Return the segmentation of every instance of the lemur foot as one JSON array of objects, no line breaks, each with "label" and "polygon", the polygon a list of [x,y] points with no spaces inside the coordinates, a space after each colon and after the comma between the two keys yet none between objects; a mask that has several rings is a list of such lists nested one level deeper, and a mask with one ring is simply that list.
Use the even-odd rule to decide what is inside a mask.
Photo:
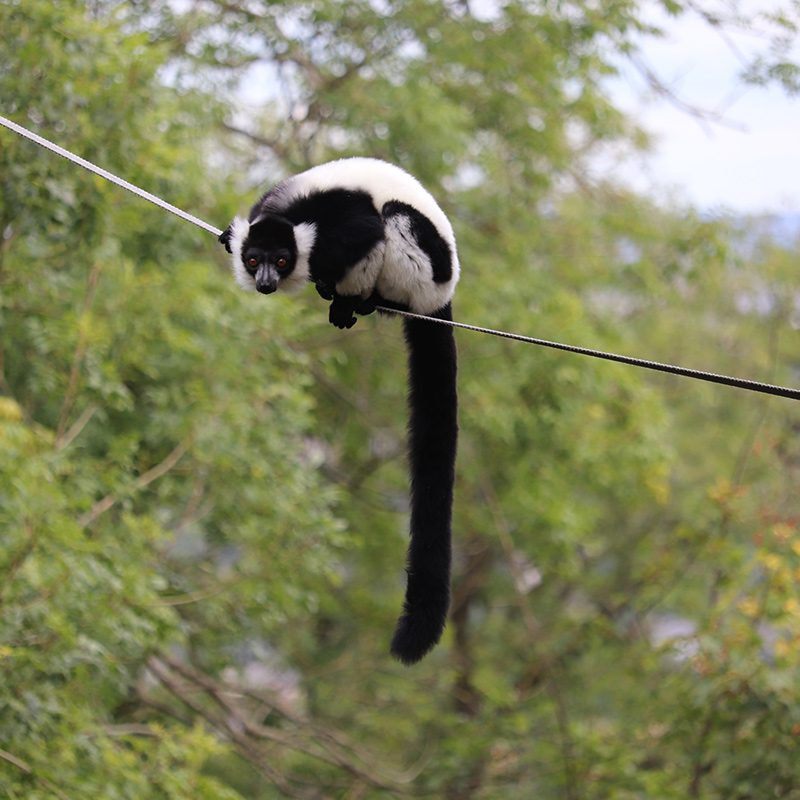
[{"label": "lemur foot", "polygon": [[360,315],[365,316],[374,312],[379,301],[379,300],[374,294],[367,298],[359,298],[358,303],[355,308],[355,312]]}]

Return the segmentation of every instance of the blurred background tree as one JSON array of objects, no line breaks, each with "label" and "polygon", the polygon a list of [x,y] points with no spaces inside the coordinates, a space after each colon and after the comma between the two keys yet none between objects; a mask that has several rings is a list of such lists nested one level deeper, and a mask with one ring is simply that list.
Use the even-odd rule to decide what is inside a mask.
[{"label": "blurred background tree", "polygon": [[[460,333],[461,435],[456,504],[454,600],[446,641],[411,671],[388,659],[388,639],[402,596],[406,528],[404,352],[397,320],[368,318],[346,335],[329,327],[318,297],[260,299],[236,292],[214,239],[5,132],[0,138],[0,785],[7,797],[231,798],[427,796],[449,798],[753,798],[797,796],[800,537],[798,411],[793,404]],[[599,153],[620,158],[646,144],[646,136],[614,106],[605,83],[620,56],[636,59],[642,35],[657,35],[643,3],[292,2],[206,0],[187,2],[0,3],[0,91],[3,113],[220,226],[280,176],[334,156],[361,153],[394,160],[426,182],[454,220],[464,269],[455,315],[482,324],[787,383],[798,380],[796,255],[746,221],[713,221],[688,207],[665,207],[593,174]],[[796,19],[775,12],[766,52],[747,67],[747,78],[795,87],[796,69],[786,58]],[[717,26],[746,23],[735,7],[668,3],[669,14],[698,13]]]}]

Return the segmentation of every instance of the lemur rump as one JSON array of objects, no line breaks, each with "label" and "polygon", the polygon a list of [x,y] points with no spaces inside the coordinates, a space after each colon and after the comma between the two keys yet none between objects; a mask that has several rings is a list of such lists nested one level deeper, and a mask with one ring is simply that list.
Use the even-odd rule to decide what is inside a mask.
[{"label": "lemur rump", "polygon": [[[451,320],[451,301],[460,274],[455,239],[449,220],[428,191],[416,179],[398,167],[376,159],[350,158],[326,163],[286,179],[267,192],[251,209],[248,219],[236,218],[219,238],[232,255],[233,274],[242,288],[266,293],[296,289],[311,280],[322,297],[330,301],[329,322],[340,328],[350,328],[356,321],[355,314],[368,314],[379,305]],[[451,327],[406,317],[404,325],[409,367],[409,455],[411,479],[411,515],[405,602],[391,645],[391,652],[405,664],[416,663],[438,642],[444,629],[449,603],[452,504],[457,435],[456,349]]]}]

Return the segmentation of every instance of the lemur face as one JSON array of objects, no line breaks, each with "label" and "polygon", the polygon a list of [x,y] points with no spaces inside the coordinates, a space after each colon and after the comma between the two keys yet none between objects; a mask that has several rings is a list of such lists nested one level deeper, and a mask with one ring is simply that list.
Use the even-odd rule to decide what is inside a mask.
[{"label": "lemur face", "polygon": [[266,294],[276,291],[280,283],[291,275],[295,265],[297,252],[291,222],[280,217],[269,215],[256,220],[250,224],[247,235],[242,244],[240,258],[245,271],[254,282],[257,291]]},{"label": "lemur face", "polygon": [[233,272],[238,284],[246,290],[255,290],[269,295],[277,290],[293,290],[304,286],[309,277],[308,252],[313,243],[314,227],[303,223],[294,227],[286,218],[272,214],[265,214],[251,222],[238,216],[219,239],[232,255]]},{"label": "lemur face", "polygon": [[286,248],[272,248],[266,249],[254,245],[247,241],[242,255],[242,261],[246,272],[254,280],[256,290],[265,294],[270,294],[277,289],[280,281],[291,272],[294,262],[291,252]]}]

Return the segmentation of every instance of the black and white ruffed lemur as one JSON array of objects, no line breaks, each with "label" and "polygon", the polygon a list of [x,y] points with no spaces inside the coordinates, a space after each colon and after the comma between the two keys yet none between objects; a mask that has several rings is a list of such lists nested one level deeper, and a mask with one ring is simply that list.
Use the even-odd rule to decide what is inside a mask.
[{"label": "black and white ruffed lemur", "polygon": [[[355,314],[368,314],[378,305],[451,320],[451,302],[460,273],[453,227],[430,193],[412,176],[395,165],[371,158],[349,158],[326,163],[284,180],[261,196],[246,219],[237,217],[219,238],[232,255],[233,274],[242,288],[268,294],[278,290],[293,290],[313,281],[320,296],[330,302],[329,321],[338,328],[350,328],[356,321]],[[411,482],[411,517],[405,601],[391,644],[391,652],[406,665],[417,662],[439,641],[445,625],[450,595],[451,519],[457,436],[456,348],[451,326],[406,317],[404,327],[409,367],[409,451]]]}]

